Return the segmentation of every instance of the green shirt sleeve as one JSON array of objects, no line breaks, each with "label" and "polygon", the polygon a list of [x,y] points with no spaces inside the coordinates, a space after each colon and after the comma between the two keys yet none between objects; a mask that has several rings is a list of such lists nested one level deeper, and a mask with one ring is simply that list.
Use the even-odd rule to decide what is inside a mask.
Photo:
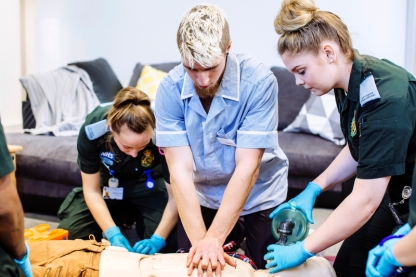
[{"label": "green shirt sleeve", "polygon": [[10,173],[14,170],[14,166],[13,164],[12,157],[9,152],[8,150],[6,141],[2,125],[0,124],[0,177],[2,177]]},{"label": "green shirt sleeve", "polygon": [[[381,101],[369,107],[365,107],[357,122],[359,130],[359,135],[356,139],[359,144],[359,154],[357,172],[357,178],[370,179],[391,176],[401,175],[405,173],[406,160],[407,156],[408,148],[413,138],[414,129],[414,125],[416,121],[416,111],[407,94],[402,97],[385,101]],[[353,139],[352,143],[356,143]]]}]

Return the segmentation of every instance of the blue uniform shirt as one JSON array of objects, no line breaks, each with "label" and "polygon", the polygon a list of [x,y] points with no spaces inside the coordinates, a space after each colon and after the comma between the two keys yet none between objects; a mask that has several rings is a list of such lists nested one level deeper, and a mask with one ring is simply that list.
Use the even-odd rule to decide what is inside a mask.
[{"label": "blue uniform shirt", "polygon": [[190,146],[194,161],[194,181],[201,205],[213,209],[218,209],[227,185],[236,167],[235,154],[236,148],[264,148],[265,152],[261,162],[259,177],[249,196],[243,211],[243,215],[274,207],[285,200],[287,192],[287,182],[288,160],[278,144],[277,128],[278,122],[278,107],[277,103],[278,87],[276,79],[272,72],[265,66],[247,55],[237,55],[229,53],[223,78],[219,89],[213,100],[207,115],[194,88],[193,82],[181,64],[174,68],[163,80],[159,86],[157,94],[155,111],[156,119],[156,144],[161,147]]}]

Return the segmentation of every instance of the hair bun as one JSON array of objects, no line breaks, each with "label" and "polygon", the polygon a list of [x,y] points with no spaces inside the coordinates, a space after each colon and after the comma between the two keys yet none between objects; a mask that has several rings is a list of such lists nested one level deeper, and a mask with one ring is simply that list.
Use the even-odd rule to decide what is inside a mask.
[{"label": "hair bun", "polygon": [[281,9],[279,13],[275,19],[274,24],[277,34],[281,35],[288,32],[292,32],[297,30],[301,28],[307,24],[311,21],[316,11],[318,10],[314,4],[313,0],[283,0],[282,4]]}]

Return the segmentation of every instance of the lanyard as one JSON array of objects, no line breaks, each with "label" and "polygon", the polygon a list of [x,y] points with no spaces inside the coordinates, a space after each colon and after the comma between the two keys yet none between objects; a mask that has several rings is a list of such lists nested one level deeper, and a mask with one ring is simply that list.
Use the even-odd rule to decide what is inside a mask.
[{"label": "lanyard", "polygon": [[149,170],[145,170],[144,172],[147,176],[147,179],[145,183],[146,188],[150,189],[154,188],[155,184],[154,180],[151,177],[151,172],[154,170],[150,169]]},{"label": "lanyard", "polygon": [[384,245],[384,243],[391,239],[401,238],[405,236],[402,235],[392,235],[388,236],[383,239],[382,240],[379,245],[382,246]]},{"label": "lanyard", "polygon": [[113,178],[115,174],[115,171],[109,168],[109,167],[106,163],[102,161],[103,165],[108,169],[109,173]]},{"label": "lanyard", "polygon": [[[145,173],[147,177],[147,179],[145,183],[146,188],[151,189],[153,189],[155,185],[155,183],[151,176],[151,172],[153,172],[153,170],[152,169],[148,169],[150,170],[146,170],[142,172]],[[110,175],[112,176],[109,181],[111,181],[112,179],[113,182],[117,181],[117,187],[118,185],[118,180],[113,180],[116,179],[114,176],[115,175],[115,171],[111,169],[110,168],[106,163],[102,161],[103,165],[108,169]]]}]

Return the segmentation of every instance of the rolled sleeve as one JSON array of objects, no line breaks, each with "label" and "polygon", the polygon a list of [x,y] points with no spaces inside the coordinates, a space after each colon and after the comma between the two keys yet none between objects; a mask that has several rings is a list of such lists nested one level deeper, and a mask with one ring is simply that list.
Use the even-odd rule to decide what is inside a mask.
[{"label": "rolled sleeve", "polygon": [[170,84],[166,77],[159,86],[156,98],[155,112],[156,120],[156,142],[158,147],[173,147],[189,145],[189,142],[184,120],[183,102],[180,99],[180,92],[174,85]]},{"label": "rolled sleeve", "polygon": [[85,128],[85,123],[81,128],[78,136],[77,145],[78,155],[77,162],[79,167],[82,172],[89,174],[93,174],[99,172],[100,167],[99,148],[99,139],[93,140],[89,140],[86,135]]},{"label": "rolled sleeve", "polygon": [[278,120],[278,107],[277,103],[278,87],[277,82],[273,75],[269,75],[264,81],[259,84],[254,93],[255,97],[253,97],[251,107],[249,112],[245,118],[242,125],[237,132],[237,147],[246,148],[277,148],[278,144],[277,130]]},{"label": "rolled sleeve", "polygon": [[277,135],[277,131],[266,132],[246,131],[237,131],[238,145],[238,147],[245,148],[274,148],[277,144],[278,137]]},{"label": "rolled sleeve", "polygon": [[0,177],[2,177],[10,173],[15,169],[13,164],[12,157],[8,150],[6,140],[3,129],[3,128],[0,122]]}]

